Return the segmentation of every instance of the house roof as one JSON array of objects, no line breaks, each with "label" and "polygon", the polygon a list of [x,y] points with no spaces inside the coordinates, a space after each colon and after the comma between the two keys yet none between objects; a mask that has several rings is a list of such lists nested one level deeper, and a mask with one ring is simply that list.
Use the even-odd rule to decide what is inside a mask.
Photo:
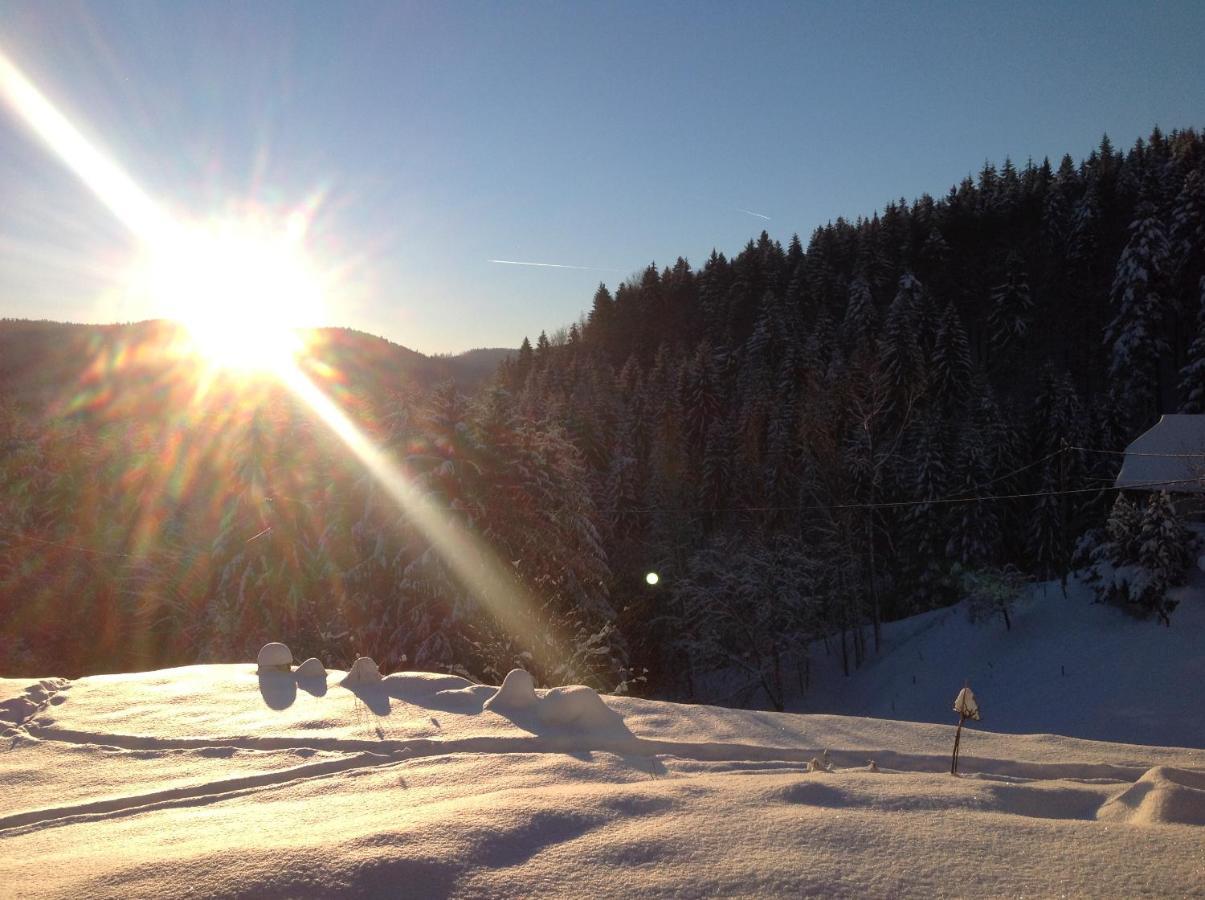
[{"label": "house roof", "polygon": [[[1160,489],[1173,493],[1205,493],[1205,415],[1169,415],[1162,416],[1158,423],[1134,440],[1126,449],[1123,464],[1115,482],[1115,487],[1152,490]],[[1162,486],[1151,482],[1178,482]]]}]

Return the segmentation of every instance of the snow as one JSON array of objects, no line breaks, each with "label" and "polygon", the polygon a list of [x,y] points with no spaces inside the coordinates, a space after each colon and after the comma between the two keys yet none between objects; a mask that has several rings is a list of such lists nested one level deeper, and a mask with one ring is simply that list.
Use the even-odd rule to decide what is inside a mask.
[{"label": "snow", "polygon": [[485,708],[503,710],[508,709],[512,710],[529,708],[535,706],[538,701],[535,691],[535,683],[533,677],[526,671],[519,669],[512,669],[505,677],[502,684],[495,695],[485,701]]},{"label": "snow", "polygon": [[377,664],[369,657],[359,657],[354,662],[351,668],[343,681],[344,685],[362,685],[373,684],[381,681],[382,677]]},{"label": "snow", "polygon": [[[510,673],[501,689],[442,674],[398,673],[366,683],[334,670],[328,682],[243,664],[195,666],[124,675],[0,680],[0,886],[21,896],[81,897],[397,895],[523,897],[531,896],[1070,895],[1184,895],[1203,883],[1202,824],[1205,819],[1205,750],[1086,741],[1049,734],[1011,735],[963,727],[960,778],[947,775],[954,726],[841,716],[782,714],[601,696],[584,687],[534,691],[524,673]],[[995,684],[975,678],[988,718],[1007,717],[1011,702]],[[959,680],[943,684],[932,714],[945,720]],[[932,617],[910,627],[913,640],[944,627]]]},{"label": "snow", "polygon": [[258,653],[257,664],[260,672],[277,671],[287,671],[292,664],[293,658],[290,649],[283,643],[273,642],[264,645]]},{"label": "snow", "polygon": [[551,725],[576,726],[587,728],[609,728],[621,724],[619,719],[602,700],[595,690],[584,686],[569,686],[550,689],[539,702],[538,711],[541,722]]},{"label": "snow", "polygon": [[1184,482],[1166,486],[1170,493],[1197,493],[1205,491],[1205,415],[1165,414],[1156,424],[1133,441],[1127,448],[1122,467],[1115,483],[1117,487],[1149,484],[1153,482]]},{"label": "snow", "polygon": [[295,677],[299,680],[320,678],[325,680],[327,675],[326,670],[321,661],[316,658],[310,657],[298,666],[294,672]]},{"label": "snow", "polygon": [[961,689],[954,702],[953,709],[956,712],[962,717],[976,720],[980,720],[980,714],[977,702],[972,691],[969,686]]},{"label": "snow", "polygon": [[1193,568],[1188,585],[1171,591],[1180,601],[1167,628],[1154,619],[1139,620],[1117,608],[1094,603],[1092,590],[1072,578],[1065,598],[1057,582],[1036,585],[1014,606],[1010,631],[999,617],[972,624],[964,603],[883,626],[883,652],[846,677],[842,675],[839,640],[831,642],[829,656],[821,643],[812,647],[812,675],[809,693],[787,706],[797,712],[820,712],[944,723],[957,721],[949,706],[951,697],[968,679],[983,709],[983,720],[974,728],[1013,733],[1047,732],[1090,739],[1205,748],[1205,692],[1194,687],[1205,683],[1202,637],[1205,633],[1205,573]]}]

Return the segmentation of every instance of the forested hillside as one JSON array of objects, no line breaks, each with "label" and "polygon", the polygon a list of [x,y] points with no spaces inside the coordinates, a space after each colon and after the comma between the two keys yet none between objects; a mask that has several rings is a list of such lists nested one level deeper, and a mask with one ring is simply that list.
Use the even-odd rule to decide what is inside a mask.
[{"label": "forested hillside", "polygon": [[[835,636],[851,667],[877,644],[879,621],[951,602],[965,572],[1012,564],[1037,577],[1066,572],[1075,538],[1107,514],[1120,457],[1114,454],[1163,411],[1205,412],[1205,331],[1201,298],[1205,265],[1205,152],[1192,130],[1138,142],[1128,153],[1115,152],[1107,138],[1084,162],[988,165],[940,199],[899,200],[869,219],[839,220],[783,247],[764,232],[732,259],[716,252],[696,271],[683,258],[664,268],[653,265],[612,292],[600,285],[589,312],[558,344],[526,342],[505,377],[520,416],[557,423],[582,451],[633,659],[648,661],[657,685],[690,691],[690,675],[721,666],[743,671],[778,704],[787,683],[806,679],[805,644],[816,635]],[[643,584],[650,569],[663,576],[656,591]]]},{"label": "forested hillside", "polygon": [[764,233],[732,258],[715,252],[697,271],[683,258],[596,293],[589,313],[555,340],[528,341],[479,392],[394,378],[389,360],[351,351],[312,368],[315,379],[436,510],[472,558],[449,561],[431,537],[297,400],[278,388],[205,387],[178,367],[139,369],[143,355],[122,340],[93,355],[68,384],[37,378],[42,357],[25,358],[14,371],[45,389],[36,408],[8,397],[0,427],[7,452],[0,464],[0,640],[14,669],[64,675],[246,657],[271,638],[339,666],[367,653],[388,669],[411,667],[496,679],[518,664],[546,683],[575,681],[671,696],[701,695],[715,670],[738,673],[774,706],[808,682],[807,648],[825,638],[851,669],[875,650],[880,622],[953,601],[965,574],[1014,567],[1036,577],[1065,573],[1078,535],[1101,524],[1113,501],[1110,485],[1126,441],[1164,411],[1204,411],[1205,145],[1194,130],[1151,137],[1120,154],[1106,141],[1082,163],[988,165],[942,197],[894,202],[869,219],[839,220],[785,246]]}]

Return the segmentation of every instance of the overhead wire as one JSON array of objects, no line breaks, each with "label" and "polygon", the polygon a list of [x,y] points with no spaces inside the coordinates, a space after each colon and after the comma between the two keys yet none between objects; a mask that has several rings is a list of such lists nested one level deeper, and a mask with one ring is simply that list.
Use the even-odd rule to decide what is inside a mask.
[{"label": "overhead wire", "polygon": [[[822,512],[838,510],[858,510],[901,509],[982,502],[992,502],[1097,493],[1109,490],[1139,490],[1191,484],[1202,485],[1203,478],[1189,478],[1154,480],[1123,485],[1105,484],[1090,487],[995,494],[983,494],[982,490],[1035,467],[1064,453],[1073,451],[1149,457],[1205,459],[1205,454],[1131,453],[1065,444],[1056,450],[978,485],[974,492],[961,491],[937,498],[864,503],[761,505],[714,507],[709,511],[724,513],[791,512]],[[135,554],[86,547],[76,543],[50,540],[10,529],[0,528],[0,533],[44,545],[96,555],[131,559],[139,557]],[[638,507],[595,507],[595,512],[606,513],[622,512],[636,514],[663,512],[687,512],[695,507],[659,505]],[[268,526],[243,542],[250,543],[271,532],[273,526]],[[298,498],[275,495],[268,500],[276,499],[303,502]],[[211,555],[213,551],[193,548],[193,555]]]}]

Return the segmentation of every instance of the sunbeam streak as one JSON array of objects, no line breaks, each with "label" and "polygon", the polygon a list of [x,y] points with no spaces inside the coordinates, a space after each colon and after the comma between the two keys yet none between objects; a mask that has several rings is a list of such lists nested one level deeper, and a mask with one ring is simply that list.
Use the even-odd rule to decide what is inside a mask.
[{"label": "sunbeam streak", "polygon": [[[305,229],[291,226],[281,235],[230,235],[230,227],[247,229],[248,223],[205,230],[173,219],[122,170],[79,132],[0,50],[0,95],[24,123],[112,212],[151,251],[153,261],[168,270],[158,274],[171,286],[172,299],[190,308],[167,307],[191,328],[200,348],[223,346],[238,356],[269,352],[272,364],[266,369],[286,386],[345,444],[446,562],[467,591],[473,594],[510,634],[526,639],[529,625],[524,614],[536,610],[515,577],[488,546],[467,531],[445,510],[434,506],[297,365],[294,355],[263,346],[263,341],[285,324],[272,315],[272,307],[251,311],[267,301],[297,304],[313,286],[303,261],[292,254]],[[244,347],[237,332],[267,309],[265,328],[251,335],[253,346]],[[234,307],[228,320],[212,316],[213,307]],[[495,260],[500,263],[569,268],[580,267]],[[532,642],[539,664],[548,664],[536,642]]]},{"label": "sunbeam streak", "polygon": [[[460,525],[446,510],[432,504],[410,481],[312,381],[294,365],[283,367],[277,372],[282,381],[346,446],[368,470],[397,506],[405,512],[453,571],[464,587],[484,605],[510,635],[525,638],[529,625],[523,614],[535,608],[532,599],[525,594],[515,576],[498,559],[492,549]],[[531,647],[541,665],[551,662],[542,658],[537,641]]]},{"label": "sunbeam streak", "polygon": [[28,127],[110,210],[130,231],[142,240],[153,240],[164,233],[170,224],[168,218],[152,199],[123,171],[87,140],[23,74],[0,48],[0,91],[5,101]]}]

